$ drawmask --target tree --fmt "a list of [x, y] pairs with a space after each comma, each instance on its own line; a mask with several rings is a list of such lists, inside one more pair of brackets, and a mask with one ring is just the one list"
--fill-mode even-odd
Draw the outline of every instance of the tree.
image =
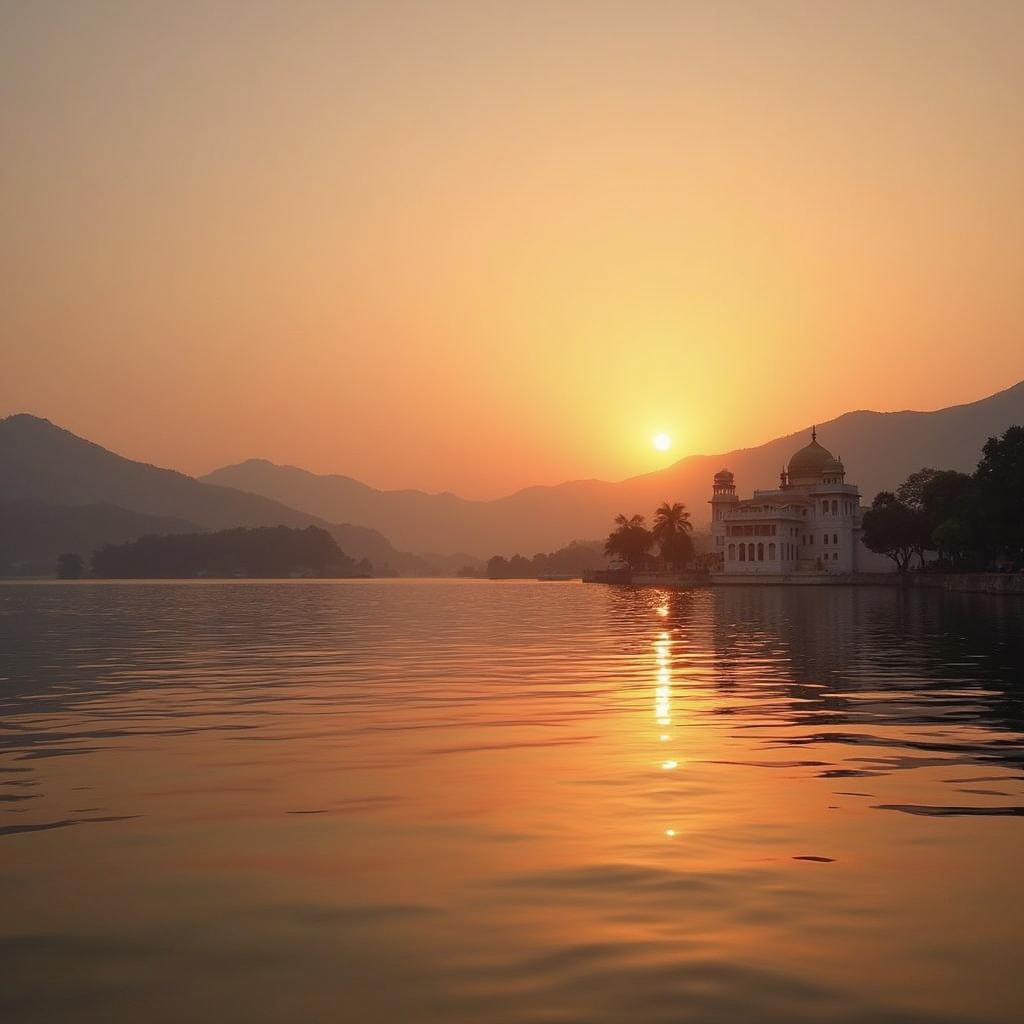
[[211, 533], [174, 534], [162, 536], [148, 535], [126, 544], [103, 546], [92, 554], [92, 572], [102, 578], [187, 578], [200, 576], [273, 578], [293, 576], [348, 577], [356, 574], [355, 562], [341, 550], [332, 535], [320, 527], [311, 526], [301, 529], [278, 526], [249, 528], [240, 527]]
[[567, 545], [547, 555], [544, 564], [546, 571], [564, 573], [581, 574], [585, 571], [602, 567], [605, 561], [602, 552], [603, 544], [599, 541], [584, 541], [574, 540]]
[[969, 522], [957, 517], [951, 517], [945, 519], [937, 525], [932, 534], [936, 547], [939, 552], [940, 558], [947, 557], [954, 563], [961, 562], [976, 548], [976, 534]]
[[901, 501], [891, 492], [879, 492], [863, 517], [863, 541], [870, 550], [885, 555], [894, 561], [899, 572], [906, 573], [913, 554], [919, 550], [921, 533], [920, 514]]
[[59, 555], [57, 562], [57, 577], [61, 579], [81, 579], [84, 569], [84, 562], [81, 556], [76, 553], [64, 553]]
[[932, 539], [932, 530], [935, 523], [928, 520], [924, 505], [924, 493], [933, 480], [943, 472], [930, 467], [925, 467], [911, 475], [897, 488], [896, 498], [915, 513], [919, 528], [915, 552], [918, 556], [920, 564], [923, 568], [925, 561], [925, 550], [934, 550], [934, 543]]
[[1016, 559], [1024, 555], [1024, 427], [1017, 425], [1009, 427], [1001, 438], [990, 437], [984, 446], [975, 476], [979, 486], [981, 500], [989, 526], [991, 545]]
[[920, 510], [924, 507], [923, 495], [925, 489], [934, 478], [944, 472], [930, 467], [926, 467], [909, 475], [906, 481], [897, 488], [896, 497], [911, 509]]
[[620, 513], [614, 517], [614, 521], [619, 529], [641, 527], [645, 527], [645, 517], [640, 514], [636, 514], [630, 517]]
[[520, 554], [513, 555], [508, 564], [509, 574], [511, 578], [520, 579], [533, 578], [536, 574], [532, 562]]
[[604, 550], [606, 555], [620, 558], [628, 563], [631, 568], [637, 568], [643, 561], [653, 542], [652, 533], [645, 527], [645, 517], [641, 515], [626, 517], [623, 513], [615, 516], [616, 527], [606, 540]]
[[508, 562], [503, 556], [495, 555], [488, 560], [486, 567], [486, 573], [488, 578], [493, 579], [507, 579], [509, 576], [509, 567]]
[[977, 482], [972, 476], [952, 470], [934, 471], [922, 489], [920, 497], [920, 511], [930, 538], [930, 547], [938, 550], [940, 557], [948, 557], [960, 563], [982, 547], [981, 503], [979, 499]]
[[654, 516], [654, 525], [651, 531], [652, 538], [658, 545], [661, 556], [668, 565], [677, 570], [689, 563], [694, 558], [694, 547], [691, 535], [693, 529], [689, 513], [683, 504], [663, 502], [657, 509]]
[[[605, 564], [602, 552], [602, 541], [573, 541], [551, 553], [537, 553], [529, 560], [518, 554], [508, 560], [497, 554], [487, 561], [486, 575], [491, 579], [538, 578], [548, 573], [561, 573], [579, 575], [587, 570], [599, 568]], [[459, 570], [459, 575], [482, 575], [468, 566]]]

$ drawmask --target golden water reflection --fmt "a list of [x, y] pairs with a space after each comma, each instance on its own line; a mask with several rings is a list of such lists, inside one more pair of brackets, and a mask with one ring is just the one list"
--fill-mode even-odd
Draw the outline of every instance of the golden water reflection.
[[670, 593], [571, 585], [472, 582], [0, 588], [0, 795], [0, 869], [4, 906], [0, 937], [8, 973], [0, 1004], [11, 1021], [179, 1019], [282, 1020], [585, 1022], [1013, 1022], [1020, 1012], [1018, 885], [1024, 784], [1019, 665], [1024, 662], [1024, 608], [996, 600], [842, 590], [815, 596], [780, 590]]

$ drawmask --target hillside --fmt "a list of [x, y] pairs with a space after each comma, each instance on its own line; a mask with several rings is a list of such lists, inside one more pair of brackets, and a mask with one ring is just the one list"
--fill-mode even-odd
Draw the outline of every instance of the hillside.
[[249, 577], [260, 578], [314, 577], [323, 578], [353, 577], [362, 574], [358, 564], [343, 552], [327, 530], [313, 526], [300, 529], [276, 526], [252, 528], [235, 528], [223, 531], [147, 536], [128, 543], [101, 548], [93, 558], [93, 572], [97, 577], [119, 579], [146, 578], [186, 579], [198, 577], [215, 578]]
[[[148, 532], [182, 532], [182, 523], [189, 529], [215, 530], [239, 526], [320, 526], [328, 529], [344, 552], [356, 559], [367, 558], [380, 570], [386, 564], [402, 573], [421, 573], [430, 567], [421, 558], [396, 550], [388, 538], [369, 525], [330, 521], [261, 495], [197, 480], [184, 474], [124, 458], [47, 421], [24, 413], [0, 419], [0, 501], [7, 506], [26, 501], [48, 506], [92, 506], [79, 513], [84, 524], [106, 518], [110, 523], [102, 529], [114, 529], [116, 519], [109, 507], [179, 524], [172, 529], [151, 529], [145, 518], [136, 520], [140, 533], [123, 520], [106, 542], [125, 542]], [[49, 540], [42, 548], [29, 520], [15, 511], [9, 511], [11, 531], [4, 534], [4, 547], [11, 562], [29, 561], [36, 553], [50, 551]], [[60, 549], [78, 551], [88, 559], [89, 528], [84, 526], [77, 544], [72, 544], [76, 534], [68, 533]], [[66, 513], [55, 514], [65, 528], [70, 524]], [[63, 534], [56, 532], [51, 539], [58, 541]]]
[[151, 515], [131, 511], [106, 503], [75, 506], [51, 504], [30, 499], [0, 505], [0, 574], [37, 575], [52, 574], [58, 555], [64, 552], [78, 553], [87, 561], [94, 550], [103, 545], [124, 543], [148, 534], [174, 534], [195, 531], [196, 525], [179, 518]]
[[[712, 474], [724, 466], [735, 472], [740, 493], [775, 485], [781, 468], [808, 439], [810, 424], [807, 429], [752, 448], [714, 455], [690, 456], [661, 471], [617, 482], [577, 481], [549, 487], [531, 487], [494, 501], [470, 501], [451, 494], [429, 494], [418, 491], [380, 491], [345, 476], [320, 476], [295, 467], [277, 465], [256, 459], [217, 470], [203, 478], [206, 482], [251, 491], [327, 519], [372, 523], [401, 547], [415, 550], [468, 551], [483, 558], [492, 553], [532, 553], [554, 549], [572, 537], [604, 535], [615, 512], [650, 512], [661, 500], [681, 500], [692, 510], [697, 524], [705, 522]], [[820, 442], [845, 461], [848, 480], [859, 485], [865, 502], [879, 490], [893, 487], [924, 464], [969, 471], [976, 465], [983, 441], [1014, 423], [1024, 423], [1024, 386], [1023, 382], [980, 401], [930, 412], [851, 412], [818, 426]]]

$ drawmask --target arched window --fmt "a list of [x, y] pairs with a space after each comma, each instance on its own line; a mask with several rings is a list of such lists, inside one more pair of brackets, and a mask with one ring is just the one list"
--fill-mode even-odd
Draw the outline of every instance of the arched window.
[[839, 541], [838, 535], [833, 534], [833, 543], [834, 545], [838, 545]]
[[757, 555], [758, 561], [764, 561], [764, 546], [763, 542], [759, 542], [757, 546]]
[[739, 546], [739, 561], [746, 561], [746, 546], [742, 542]]
[[753, 542], [748, 544], [748, 561], [755, 561], [755, 546]]
[[775, 560], [776, 556], [776, 547], [775, 543], [769, 543], [768, 554], [769, 560]]
[[833, 515], [838, 514], [838, 504], [837, 500], [832, 500], [831, 505], [831, 511]]
[[734, 543], [730, 543], [728, 546], [728, 560], [735, 560], [736, 554], [735, 547], [736, 547]]
[[827, 515], [829, 508], [828, 501], [823, 499], [822, 504], [822, 511], [823, 515]]

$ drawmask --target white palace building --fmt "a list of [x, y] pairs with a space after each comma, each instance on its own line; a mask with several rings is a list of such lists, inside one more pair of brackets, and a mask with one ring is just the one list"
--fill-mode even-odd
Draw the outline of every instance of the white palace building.
[[714, 476], [712, 503], [712, 550], [722, 556], [720, 572], [729, 575], [827, 575], [891, 571], [891, 561], [868, 550], [861, 541], [861, 510], [858, 486], [846, 482], [843, 463], [817, 442], [816, 429], [812, 429], [811, 443], [794, 454], [781, 476], [777, 490], [755, 490], [749, 500], [737, 497], [733, 474], [725, 468]]

